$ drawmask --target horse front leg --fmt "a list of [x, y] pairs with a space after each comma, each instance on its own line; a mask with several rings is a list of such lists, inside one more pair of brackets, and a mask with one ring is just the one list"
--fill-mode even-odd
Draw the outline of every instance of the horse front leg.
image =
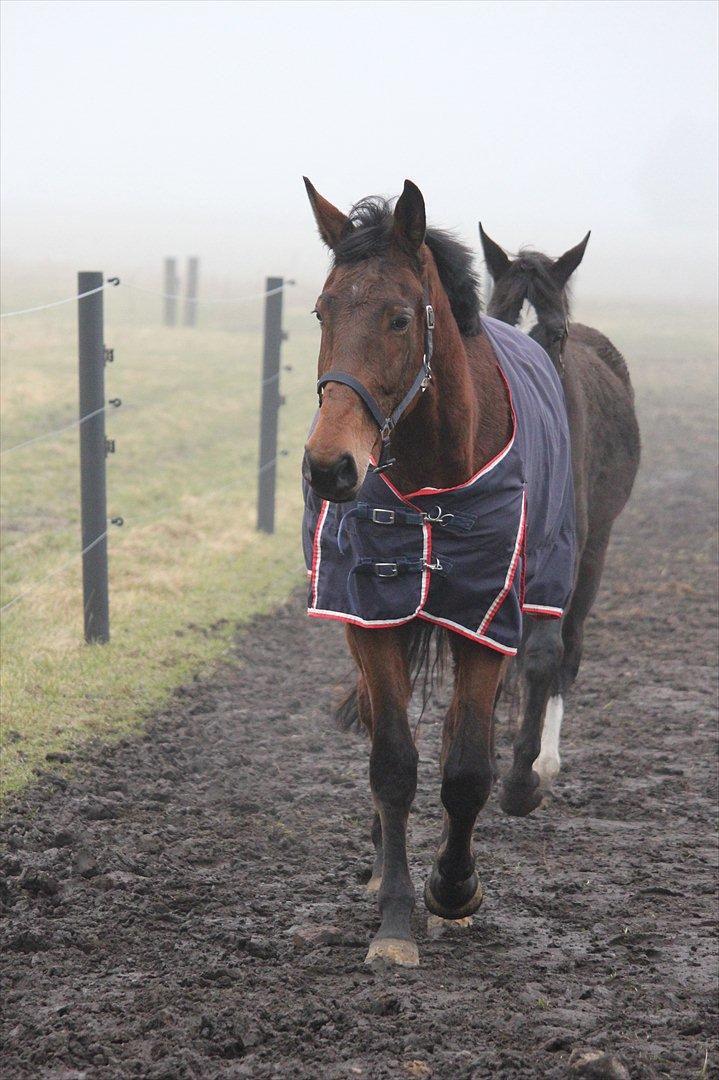
[[[381, 925], [370, 945], [366, 962], [381, 958], [402, 966], [416, 966], [419, 961], [418, 950], [410, 929], [410, 918], [415, 905], [415, 896], [409, 872], [407, 857], [406, 834], [409, 811], [416, 791], [418, 755], [409, 725], [407, 712], [411, 691], [405, 634], [400, 630], [369, 630], [351, 628], [352, 649], [360, 661], [371, 708], [372, 740], [370, 759], [370, 783], [378, 820], [373, 831], [381, 862], [381, 880], [377, 892]], [[374, 876], [378, 879], [380, 866], [376, 865]]]
[[494, 651], [455, 636], [451, 641], [455, 664], [455, 686], [453, 699], [444, 726], [441, 766], [442, 772], [441, 798], [446, 812], [443, 832], [434, 866], [425, 886], [425, 902], [430, 912], [447, 919], [461, 919], [474, 913], [481, 904], [483, 893], [476, 873], [472, 837], [475, 822], [490, 793], [494, 774], [494, 706], [505, 663], [505, 659]]

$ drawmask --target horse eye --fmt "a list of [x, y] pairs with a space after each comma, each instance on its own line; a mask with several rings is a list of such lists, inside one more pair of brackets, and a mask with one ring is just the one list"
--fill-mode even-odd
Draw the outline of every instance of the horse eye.
[[322, 317], [319, 312], [315, 309], [313, 309], [312, 314], [314, 314], [319, 322], [322, 323]]
[[404, 331], [409, 325], [410, 321], [410, 317], [405, 315], [395, 316], [391, 321], [391, 328], [395, 331]]

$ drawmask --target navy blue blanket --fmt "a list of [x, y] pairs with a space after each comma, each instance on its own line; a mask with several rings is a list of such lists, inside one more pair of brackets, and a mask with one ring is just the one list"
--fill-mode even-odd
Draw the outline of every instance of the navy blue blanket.
[[485, 316], [482, 322], [511, 395], [515, 431], [499, 455], [466, 481], [449, 489], [426, 488], [401, 496], [384, 474], [369, 473], [355, 501], [339, 504], [320, 500], [306, 484], [303, 544], [310, 578], [309, 615], [372, 627], [389, 627], [419, 617], [439, 624], [508, 655], [515, 655], [522, 635], [522, 611], [560, 617], [574, 584], [575, 530], [570, 444], [563, 390], [553, 364], [543, 349], [521, 331]]

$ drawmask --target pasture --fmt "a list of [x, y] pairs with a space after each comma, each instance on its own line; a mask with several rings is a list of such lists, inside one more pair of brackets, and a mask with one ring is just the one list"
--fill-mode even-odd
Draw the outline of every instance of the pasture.
[[[120, 287], [105, 293], [106, 345], [115, 347], [115, 361], [106, 368], [107, 397], [120, 397], [123, 406], [107, 413], [107, 431], [116, 441], [116, 453], [108, 457], [108, 513], [124, 517], [124, 527], [111, 529], [109, 540], [112, 639], [108, 646], [87, 648], [82, 641], [82, 598], [79, 547], [78, 429], [2, 456], [2, 591], [4, 604], [69, 560], [67, 567], [3, 614], [4, 790], [26, 781], [37, 763], [83, 736], [127, 729], [183, 680], [199, 672], [222, 653], [238, 620], [277, 604], [301, 578], [298, 528], [301, 500], [296, 461], [314, 399], [311, 375], [316, 328], [307, 314], [311, 303], [301, 303], [288, 289], [284, 321], [290, 335], [283, 348], [283, 361], [294, 369], [281, 375], [287, 403], [281, 412], [280, 447], [276, 534], [259, 540], [255, 530], [261, 349], [262, 299], [203, 307], [198, 329], [160, 326], [161, 299]], [[3, 379], [2, 448], [73, 422], [77, 414], [77, 305], [71, 305], [2, 322]], [[73, 278], [69, 275], [5, 293], [4, 310], [23, 306], [41, 295], [53, 298], [73, 293]], [[259, 292], [263, 283], [253, 281], [230, 295]]]
[[[710, 1076], [718, 1063], [711, 1024], [717, 955], [712, 950], [714, 847], [709, 843], [715, 782], [711, 749], [715, 710], [715, 324], [711, 312], [577, 304], [576, 318], [601, 327], [625, 353], [636, 389], [644, 447], [638, 487], [616, 527], [600, 597], [588, 623], [586, 659], [567, 706], [562, 770], [552, 797], [528, 820], [501, 816], [493, 796], [477, 831], [478, 867], [488, 897], [468, 930], [429, 926], [421, 902], [413, 918], [423, 960], [419, 970], [379, 972], [361, 964], [377, 915], [363, 888], [370, 854], [366, 752], [362, 743], [332, 730], [328, 711], [348, 668], [340, 629], [305, 619], [299, 569], [299, 452], [312, 407], [316, 333], [303, 304], [290, 294], [282, 427], [277, 535], [260, 541], [254, 531], [260, 317], [249, 330], [203, 322], [197, 332], [157, 328], [152, 305], [119, 292], [109, 300], [108, 342], [117, 348], [109, 389], [139, 409], [111, 418], [119, 452], [110, 461], [110, 506], [127, 520], [127, 534], [111, 536], [112, 642], [101, 648], [81, 645], [77, 566], [13, 608], [3, 626], [10, 783], [35, 782], [8, 800], [6, 956], [14, 987], [7, 1006], [7, 1064], [13, 1075], [397, 1078], [564, 1077], [588, 1049], [618, 1056], [633, 1077]], [[77, 543], [75, 435], [4, 470], [8, 593], [40, 576]], [[8, 444], [73, 416], [75, 367], [72, 318], [67, 314], [5, 330]], [[419, 791], [410, 823], [413, 880], [418, 888], [429, 866], [437, 829], [437, 748], [444, 697], [441, 691], [421, 724]], [[500, 769], [509, 761], [506, 721], [500, 720]], [[176, 503], [179, 511], [142, 526], [139, 519]], [[62, 528], [56, 539], [41, 541], [38, 525]], [[237, 477], [240, 487], [202, 496]], [[65, 752], [63, 764], [45, 760], [48, 750]]]

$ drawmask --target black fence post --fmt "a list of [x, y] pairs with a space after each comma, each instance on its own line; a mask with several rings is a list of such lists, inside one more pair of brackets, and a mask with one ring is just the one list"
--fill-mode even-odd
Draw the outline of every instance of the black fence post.
[[[109, 640], [109, 615], [106, 487], [106, 457], [104, 369], [105, 357], [103, 314], [103, 292], [99, 291], [78, 301], [79, 358], [79, 415], [90, 418], [80, 423], [81, 520], [82, 536], [84, 631], [86, 641], [103, 643]], [[103, 286], [103, 273], [81, 271], [78, 275], [78, 294]]]
[[197, 311], [198, 279], [199, 275], [199, 259], [196, 257], [189, 257], [187, 265], [187, 274], [185, 300], [184, 323], [187, 327], [196, 325]]
[[164, 260], [164, 325], [169, 326], [176, 326], [177, 310], [177, 296], [179, 285], [176, 268], [176, 262], [175, 258], [169, 257]]
[[267, 277], [266, 282], [264, 325], [264, 348], [262, 373], [259, 460], [257, 523], [258, 530], [268, 533], [274, 532], [278, 419], [281, 400], [279, 389], [280, 373], [280, 353], [282, 339], [283, 278]]

